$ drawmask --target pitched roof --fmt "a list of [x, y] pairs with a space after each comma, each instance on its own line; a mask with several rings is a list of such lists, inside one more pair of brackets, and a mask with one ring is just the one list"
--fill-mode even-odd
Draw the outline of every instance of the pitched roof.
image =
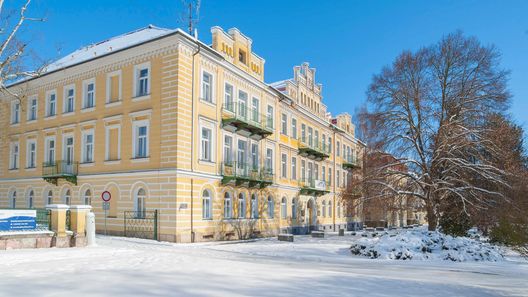
[[76, 64], [87, 61], [100, 56], [119, 50], [133, 46], [161, 36], [169, 34], [177, 30], [161, 28], [151, 25], [130, 32], [93, 44], [81, 48], [52, 63], [46, 67], [44, 72], [50, 72]]

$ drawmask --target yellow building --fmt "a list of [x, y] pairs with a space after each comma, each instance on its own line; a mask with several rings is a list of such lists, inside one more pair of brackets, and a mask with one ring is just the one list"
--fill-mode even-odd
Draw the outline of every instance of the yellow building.
[[[347, 215], [338, 194], [346, 185], [350, 168], [356, 167], [364, 146], [354, 137], [354, 127], [348, 114], [331, 117], [321, 99], [322, 86], [315, 81], [315, 70], [306, 63], [294, 68], [293, 78], [273, 84], [264, 83], [264, 59], [252, 52], [252, 41], [235, 28], [226, 32], [217, 26], [212, 28], [212, 45], [207, 45], [182, 31], [150, 26], [80, 49], [50, 65], [42, 76], [13, 84], [9, 93], [2, 96], [0, 114], [0, 153], [0, 207], [43, 207], [50, 203], [91, 204], [96, 215], [98, 232], [102, 232], [105, 215], [100, 193], [107, 191], [112, 195], [106, 218], [109, 234], [146, 236], [140, 232], [155, 232], [160, 240], [183, 242], [270, 235], [283, 232], [305, 233], [312, 229], [334, 230], [353, 226], [359, 219]], [[157, 219], [154, 224], [150, 217], [154, 210]]]

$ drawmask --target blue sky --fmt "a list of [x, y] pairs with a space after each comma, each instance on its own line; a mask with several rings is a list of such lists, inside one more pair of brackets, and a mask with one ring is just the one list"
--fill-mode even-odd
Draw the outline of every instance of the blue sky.
[[[263, 1], [234, 1], [202, 0], [200, 22], [198, 26], [200, 39], [210, 43], [210, 27], [217, 25], [225, 29], [236, 27], [253, 39], [253, 47], [255, 52], [266, 59], [265, 80], [271, 82], [292, 77], [292, 66], [307, 61], [317, 69], [317, 80], [323, 84], [323, 99], [333, 114], [345, 111], [352, 113], [365, 101], [365, 93], [373, 74], [378, 73], [384, 65], [390, 64], [403, 49], [414, 50], [437, 41], [444, 35], [459, 29], [470, 35], [476, 36], [485, 44], [495, 44], [503, 54], [501, 66], [511, 70], [510, 89], [513, 95], [511, 111], [515, 119], [528, 130], [528, 1], [486, 1], [482, 0], [452, 1], [334, 1], [301, 0]], [[179, 21], [182, 8], [180, 0], [61, 1], [57, 0], [34, 0], [30, 12], [31, 16], [43, 16], [47, 18], [47, 22], [31, 24], [24, 34], [31, 37], [33, 47], [42, 58], [55, 58], [68, 53], [84, 45], [98, 41], [151, 24], [171, 28], [186, 26]]]

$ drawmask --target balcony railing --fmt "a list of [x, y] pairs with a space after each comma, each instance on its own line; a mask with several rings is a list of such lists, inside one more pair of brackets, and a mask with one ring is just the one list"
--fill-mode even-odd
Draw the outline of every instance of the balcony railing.
[[251, 108], [247, 104], [241, 103], [227, 103], [223, 105], [223, 111], [222, 122], [224, 129], [254, 138], [255, 139], [262, 139], [273, 133], [273, 128], [272, 121], [257, 111]]
[[343, 160], [342, 167], [345, 169], [356, 169], [361, 167], [359, 160], [350, 156], [343, 158]]
[[318, 196], [323, 195], [330, 192], [329, 187], [329, 186], [326, 181], [322, 180], [318, 180], [306, 178], [304, 179], [299, 179], [300, 194], [305, 195], [311, 195]]
[[324, 160], [330, 156], [330, 152], [328, 146], [325, 144], [306, 137], [300, 137], [298, 140], [298, 147], [300, 156], [305, 156], [313, 159], [320, 160]]
[[237, 186], [246, 186], [252, 188], [263, 188], [272, 184], [273, 182], [273, 171], [265, 168], [255, 167], [250, 164], [246, 163], [232, 162], [225, 162], [221, 164], [221, 170], [220, 174], [223, 176], [222, 183], [225, 184], [233, 183]]
[[42, 168], [42, 176], [46, 181], [57, 185], [57, 181], [59, 178], [63, 178], [72, 183], [76, 185], [77, 183], [78, 168], [79, 164], [78, 162], [66, 161], [62, 161], [61, 160], [51, 163], [43, 163]]

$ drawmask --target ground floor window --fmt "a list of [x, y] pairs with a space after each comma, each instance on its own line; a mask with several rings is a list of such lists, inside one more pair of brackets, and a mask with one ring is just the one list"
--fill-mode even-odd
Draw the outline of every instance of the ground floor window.
[[87, 205], [91, 205], [91, 195], [92, 197], [91, 190], [89, 189], [87, 189], [84, 194], [84, 204]]
[[258, 198], [256, 194], [253, 194], [251, 200], [251, 218], [256, 219], [259, 217], [258, 202]]
[[67, 189], [64, 194], [63, 199], [64, 204], [69, 205], [70, 205], [71, 201], [71, 191], [68, 189]]
[[240, 193], [238, 199], [238, 217], [241, 218], [245, 218], [246, 216], [246, 206], [245, 195], [242, 193]]
[[202, 196], [202, 215], [203, 219], [211, 219], [212, 217], [212, 196], [210, 191], [208, 190], [204, 190]]
[[292, 199], [292, 219], [296, 219], [297, 217], [297, 201], [294, 197], [294, 199]]
[[231, 219], [232, 217], [232, 201], [231, 194], [228, 192], [226, 192], [224, 196], [224, 218], [227, 219]]
[[27, 207], [29, 208], [33, 208], [34, 206], [34, 191], [32, 190], [30, 190], [29, 194], [28, 192], [27, 203]]
[[53, 204], [53, 194], [52, 190], [49, 190], [46, 197], [46, 202], [49, 206], [49, 204]]
[[287, 201], [286, 197], [283, 197], [281, 201], [281, 217], [282, 219], [286, 219], [287, 217]]
[[146, 191], [142, 188], [141, 188], [137, 190], [135, 200], [135, 206], [136, 218], [140, 218], [141, 219], [145, 218], [145, 212], [146, 208], [145, 205], [146, 195]]
[[14, 191], [10, 194], [10, 208], [16, 208], [16, 203], [17, 193], [18, 192]]
[[267, 200], [268, 208], [268, 218], [274, 218], [274, 201], [272, 196], [269, 196]]

